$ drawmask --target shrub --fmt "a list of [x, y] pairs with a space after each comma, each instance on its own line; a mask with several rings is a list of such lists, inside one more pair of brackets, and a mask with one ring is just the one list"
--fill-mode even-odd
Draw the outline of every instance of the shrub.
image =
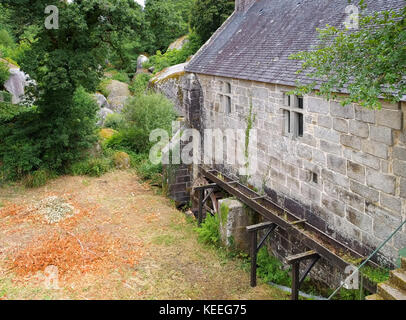
[[51, 173], [47, 170], [43, 169], [39, 169], [27, 175], [25, 179], [24, 184], [27, 188], [37, 188], [45, 185], [48, 181], [54, 177], [54, 174]]
[[122, 114], [117, 113], [113, 113], [108, 115], [107, 116], [104, 123], [104, 127], [109, 128], [115, 130], [119, 130], [124, 124], [124, 118]]
[[109, 91], [107, 90], [107, 86], [111, 83], [112, 79], [106, 78], [102, 80], [101, 81], [98, 86], [97, 89], [100, 93], [106, 97], [110, 96], [109, 95]]
[[149, 136], [152, 131], [159, 128], [165, 130], [169, 133], [171, 129], [172, 121], [176, 119], [176, 114], [173, 108], [173, 104], [166, 98], [163, 95], [155, 93], [149, 93], [149, 94], [139, 96], [131, 100], [125, 107], [123, 111], [125, 122], [124, 128], [119, 133], [115, 135], [107, 142], [107, 146], [117, 149], [118, 148], [128, 149], [140, 154], [149, 153], [150, 148], [154, 145], [149, 140]]
[[10, 34], [5, 30], [3, 29], [1, 30], [0, 31], [0, 45], [4, 46], [5, 47], [10, 47], [14, 46], [14, 41]]
[[149, 180], [154, 184], [162, 185], [162, 166], [161, 164], [155, 165], [151, 163], [148, 157], [148, 155], [140, 155], [142, 156], [135, 160], [135, 166], [137, 173], [141, 179], [145, 180]]
[[134, 79], [129, 88], [132, 93], [137, 96], [143, 94], [145, 94], [148, 86], [149, 80], [151, 79], [151, 75], [143, 73], [139, 73], [141, 74], [137, 74]]
[[258, 266], [257, 271], [258, 276], [266, 282], [272, 282], [277, 284], [286, 286], [291, 287], [291, 281], [290, 274], [288, 270], [284, 270], [281, 262], [276, 258], [270, 255], [267, 250], [266, 247], [262, 247], [259, 251], [257, 257], [257, 262]]
[[129, 83], [130, 81], [129, 77], [128, 77], [127, 73], [121, 72], [117, 72], [113, 74], [112, 79], [118, 81], [126, 83]]
[[5, 82], [7, 81], [10, 76], [9, 68], [8, 67], [7, 63], [0, 61], [0, 88], [2, 88], [3, 87]]
[[112, 163], [110, 159], [106, 158], [91, 158], [75, 163], [71, 167], [71, 174], [76, 175], [86, 175], [94, 177], [99, 177], [108, 172], [112, 167]]
[[212, 216], [208, 213], [207, 216], [205, 220], [202, 224], [200, 228], [196, 228], [196, 230], [198, 234], [198, 240], [203, 243], [216, 246], [220, 246], [220, 241], [219, 220], [218, 215]]

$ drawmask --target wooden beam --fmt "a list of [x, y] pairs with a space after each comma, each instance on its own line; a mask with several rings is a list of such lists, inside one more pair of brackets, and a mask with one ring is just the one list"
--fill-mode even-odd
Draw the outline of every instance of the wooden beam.
[[265, 229], [270, 227], [275, 224], [271, 222], [265, 222], [258, 224], [245, 227], [248, 232], [252, 232]]
[[216, 183], [211, 184], [202, 186], [193, 187], [195, 188], [193, 189], [197, 191], [204, 190], [214, 188], [218, 186]]
[[292, 265], [297, 262], [302, 262], [300, 261], [311, 259], [317, 257], [315, 256], [319, 256], [319, 254], [313, 250], [309, 251], [295, 255], [289, 256], [286, 259], [287, 263]]
[[267, 197], [266, 195], [263, 196], [255, 197], [250, 200], [252, 200], [256, 201], [257, 200], [263, 199]]

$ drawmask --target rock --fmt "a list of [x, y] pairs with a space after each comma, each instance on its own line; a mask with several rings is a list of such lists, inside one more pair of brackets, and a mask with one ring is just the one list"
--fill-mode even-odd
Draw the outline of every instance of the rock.
[[186, 35], [176, 40], [173, 43], [172, 42], [168, 48], [168, 50], [172, 50], [175, 49], [179, 50], [182, 49], [185, 44], [189, 42], [188, 36]]
[[5, 82], [4, 86], [7, 91], [12, 95], [12, 104], [16, 104], [20, 103], [24, 95], [24, 90], [27, 85], [28, 80], [28, 76], [18, 68], [12, 68], [8, 71], [10, 71], [10, 75], [9, 79]]
[[150, 87], [164, 95], [174, 103], [176, 109], [182, 114], [181, 110], [183, 105], [183, 92], [182, 83], [185, 78], [185, 68], [188, 63], [184, 63], [173, 66], [167, 68], [156, 74], [150, 81]]
[[131, 167], [131, 163], [130, 158], [128, 154], [124, 152], [116, 152], [114, 155], [114, 163], [116, 168], [119, 169], [128, 169]]
[[113, 114], [114, 112], [108, 108], [102, 108], [98, 111], [98, 115], [99, 121], [97, 122], [97, 126], [101, 127], [103, 126], [106, 119], [109, 114]]
[[126, 101], [130, 95], [129, 87], [127, 83], [124, 83], [116, 80], [112, 80], [106, 87], [107, 92], [109, 92], [109, 94], [107, 98], [107, 100], [110, 105], [110, 109], [114, 111], [120, 112], [122, 110], [124, 106]]
[[143, 65], [144, 63], [149, 61], [149, 58], [144, 55], [139, 55], [139, 56], [137, 60], [137, 71], [135, 72], [139, 73], [144, 72], [144, 69]]
[[110, 108], [110, 106], [105, 96], [99, 93], [95, 93], [94, 96], [96, 100], [96, 101], [100, 108]]

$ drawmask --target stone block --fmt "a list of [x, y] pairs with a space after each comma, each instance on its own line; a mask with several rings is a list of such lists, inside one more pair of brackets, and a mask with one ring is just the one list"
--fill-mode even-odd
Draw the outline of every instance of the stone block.
[[393, 150], [393, 158], [396, 159], [404, 161], [406, 161], [406, 148], [398, 147], [394, 147]]
[[375, 123], [375, 110], [371, 110], [358, 105], [356, 105], [355, 108], [355, 119], [358, 120], [369, 123]]
[[400, 216], [394, 216], [393, 214], [386, 210], [373, 204], [367, 204], [366, 209], [366, 213], [373, 218], [373, 229], [374, 235], [378, 238], [382, 240], [386, 239], [400, 224], [401, 220]]
[[320, 149], [328, 153], [334, 154], [338, 156], [341, 156], [341, 146], [338, 144], [332, 143], [324, 140], [320, 140]]
[[351, 223], [356, 226], [363, 231], [368, 233], [372, 232], [372, 223], [373, 219], [369, 216], [353, 208], [349, 207], [347, 207], [346, 212], [346, 219]]
[[370, 126], [370, 139], [374, 141], [380, 142], [386, 144], [390, 146], [393, 145], [393, 140], [392, 129], [387, 127], [377, 126]]
[[297, 153], [298, 157], [308, 160], [311, 160], [312, 158], [312, 148], [309, 147], [309, 146], [301, 144], [300, 143], [297, 147]]
[[330, 116], [320, 115], [318, 117], [317, 124], [320, 126], [327, 128], [331, 128], [332, 126], [332, 118]]
[[335, 131], [330, 129], [331, 130], [321, 127], [315, 127], [314, 133], [316, 138], [322, 139], [335, 143], [339, 143], [340, 141], [340, 135], [339, 133]]
[[232, 199], [221, 199], [219, 203], [220, 212], [219, 216], [220, 220], [220, 229], [221, 239], [224, 245], [230, 246], [232, 243], [237, 248], [246, 252], [249, 252], [249, 235], [245, 227], [254, 224], [254, 214], [251, 210], [246, 208], [240, 201]]
[[344, 202], [333, 199], [324, 194], [322, 196], [322, 206], [326, 208], [328, 210], [341, 217], [344, 217], [345, 215], [345, 204]]
[[396, 179], [394, 176], [383, 174], [374, 170], [369, 170], [368, 168], [366, 178], [367, 181], [367, 185], [371, 187], [384, 192], [388, 194], [395, 194], [396, 186]]
[[313, 152], [313, 160], [314, 162], [323, 166], [324, 166], [326, 162], [326, 158], [324, 152], [321, 151], [317, 149], [314, 149]]
[[251, 89], [251, 93], [253, 97], [258, 99], [267, 100], [268, 98], [268, 89], [260, 87], [252, 87]]
[[353, 161], [360, 163], [366, 166], [370, 167], [374, 169], [379, 170], [380, 166], [380, 161], [382, 160], [374, 156], [361, 152], [356, 152], [351, 150], [351, 156]]
[[397, 197], [390, 196], [383, 193], [380, 193], [380, 203], [383, 207], [387, 207], [386, 208], [396, 212], [400, 215], [401, 213], [402, 204], [400, 199]]
[[359, 137], [366, 138], [369, 136], [369, 125], [363, 122], [355, 120], [350, 120], [349, 123], [349, 131], [350, 133]]
[[361, 148], [361, 142], [360, 138], [350, 135], [341, 135], [340, 139], [340, 143], [345, 146], [358, 150], [362, 149]]
[[308, 111], [314, 113], [324, 114], [328, 114], [330, 110], [329, 109], [329, 103], [326, 101], [322, 99], [313, 97], [308, 97]]
[[343, 119], [338, 118], [334, 118], [333, 123], [333, 129], [342, 133], [348, 133], [348, 121]]
[[382, 125], [390, 128], [398, 130], [402, 129], [402, 112], [398, 110], [393, 110], [383, 109], [381, 110], [377, 110], [376, 113], [376, 117], [377, 123], [378, 125]]
[[364, 211], [364, 206], [365, 202], [364, 199], [359, 196], [355, 193], [346, 190], [342, 190], [340, 193], [340, 195], [339, 199], [352, 207], [357, 209], [361, 211]]
[[348, 160], [347, 163], [347, 176], [359, 182], [364, 183], [365, 181], [365, 167], [359, 164]]
[[379, 201], [379, 193], [378, 191], [355, 181], [350, 181], [350, 190], [366, 199], [367, 200], [373, 203]]
[[385, 144], [373, 141], [365, 140], [363, 141], [362, 142], [362, 151], [364, 152], [383, 159], [388, 159], [388, 146]]
[[403, 177], [406, 177], [406, 162], [404, 161], [395, 160], [393, 164], [393, 171], [395, 175]]
[[328, 180], [332, 182], [337, 184], [342, 187], [347, 188], [349, 187], [349, 179], [345, 176], [341, 174], [323, 168], [321, 172], [321, 176], [323, 180]]
[[342, 106], [340, 103], [332, 101], [330, 107], [332, 117], [333, 116], [341, 118], [349, 119], [353, 119], [355, 116], [354, 108], [352, 105]]
[[332, 170], [336, 172], [340, 173], [344, 175], [346, 174], [346, 160], [343, 158], [332, 155], [328, 155], [327, 158], [327, 167]]
[[321, 192], [315, 188], [306, 183], [302, 183], [301, 186], [301, 193], [308, 201], [309, 202], [313, 204], [319, 204], [321, 199]]
[[406, 198], [406, 179], [401, 178], [400, 181], [400, 197], [405, 198]]

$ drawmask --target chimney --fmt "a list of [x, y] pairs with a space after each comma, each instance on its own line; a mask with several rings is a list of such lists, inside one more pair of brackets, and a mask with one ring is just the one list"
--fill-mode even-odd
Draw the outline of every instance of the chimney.
[[235, 0], [235, 11], [238, 12], [244, 12], [248, 11], [248, 9], [258, 0]]

